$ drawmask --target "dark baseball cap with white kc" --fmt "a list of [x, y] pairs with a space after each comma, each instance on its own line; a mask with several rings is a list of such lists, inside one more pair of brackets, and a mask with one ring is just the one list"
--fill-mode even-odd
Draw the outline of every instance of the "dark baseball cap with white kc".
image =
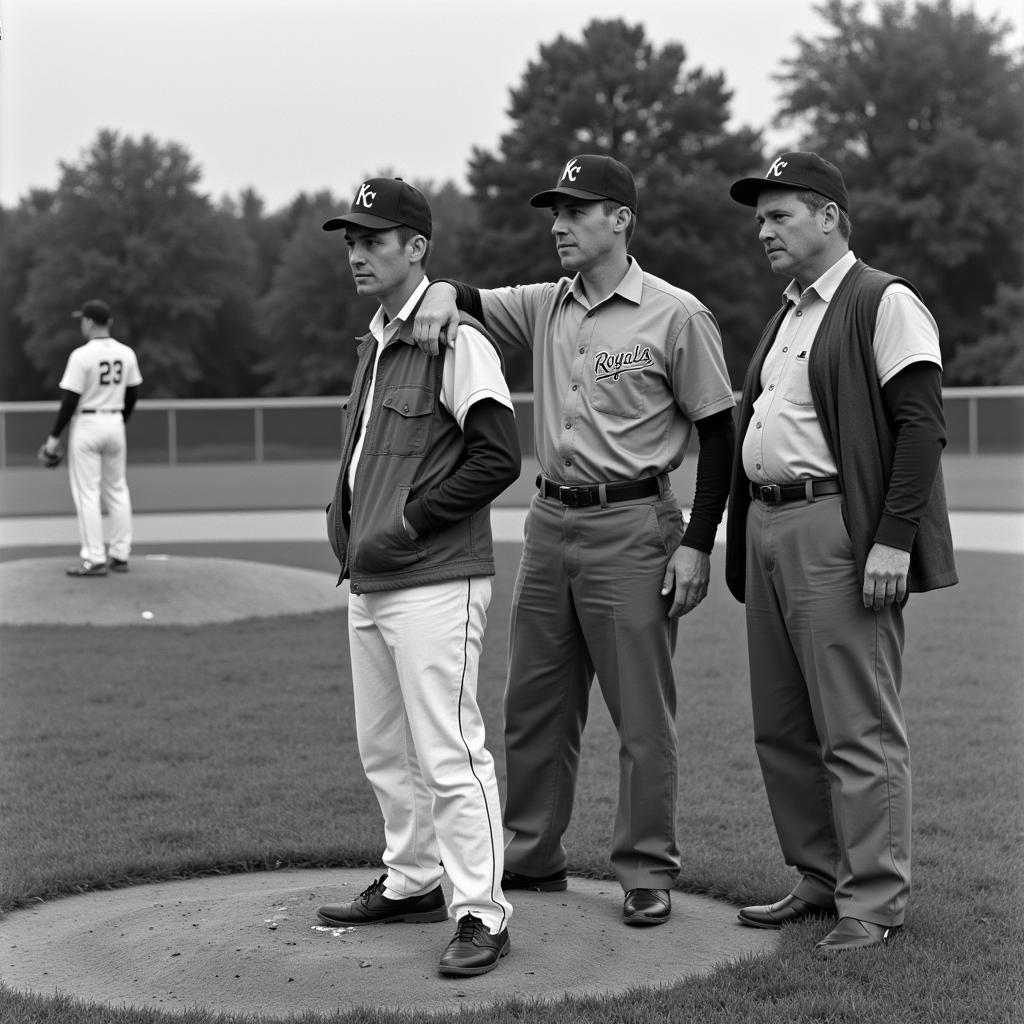
[[554, 188], [534, 195], [529, 202], [535, 207], [549, 207], [561, 198], [567, 197], [593, 201], [609, 199], [616, 203], [627, 206], [635, 213], [637, 209], [637, 191], [632, 174], [625, 165], [607, 155], [583, 154], [572, 157], [565, 165]]
[[340, 230], [349, 225], [367, 227], [378, 231], [406, 225], [430, 239], [432, 230], [432, 217], [428, 201], [421, 192], [399, 178], [372, 178], [361, 184], [348, 212], [328, 220], [321, 226], [324, 231]]

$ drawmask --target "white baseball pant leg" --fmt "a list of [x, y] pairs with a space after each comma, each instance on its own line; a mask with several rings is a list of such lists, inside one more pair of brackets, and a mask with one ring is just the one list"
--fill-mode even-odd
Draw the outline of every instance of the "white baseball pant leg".
[[80, 558], [98, 564], [105, 563], [107, 554], [104, 542], [102, 512], [105, 507], [108, 515], [110, 536], [109, 552], [112, 557], [127, 561], [130, 555], [132, 539], [132, 509], [126, 479], [126, 440], [123, 420], [120, 414], [101, 413], [76, 416], [69, 439], [68, 465], [71, 491], [77, 514], [81, 545]]
[[493, 759], [485, 745], [485, 727], [477, 702], [477, 674], [492, 581], [486, 576], [389, 591], [350, 595], [348, 617], [357, 736], [363, 766], [382, 810], [386, 837], [387, 896], [398, 899], [432, 890], [446, 871], [454, 889], [449, 910], [453, 920], [472, 912], [494, 933], [505, 927], [513, 910], [500, 889], [504, 861], [501, 813]]

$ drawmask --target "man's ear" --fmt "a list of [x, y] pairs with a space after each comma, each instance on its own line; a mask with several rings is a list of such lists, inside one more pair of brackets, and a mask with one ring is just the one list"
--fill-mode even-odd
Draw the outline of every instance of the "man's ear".
[[407, 243], [407, 249], [409, 253], [410, 262], [419, 262], [424, 258], [429, 242], [427, 238], [419, 233], [410, 238]]
[[627, 232], [631, 221], [633, 217], [632, 211], [626, 206], [619, 206], [616, 212], [613, 228], [616, 232]]
[[821, 209], [822, 219], [822, 230], [826, 233], [830, 233], [838, 227], [839, 223], [839, 210], [838, 205], [834, 202], [830, 201]]

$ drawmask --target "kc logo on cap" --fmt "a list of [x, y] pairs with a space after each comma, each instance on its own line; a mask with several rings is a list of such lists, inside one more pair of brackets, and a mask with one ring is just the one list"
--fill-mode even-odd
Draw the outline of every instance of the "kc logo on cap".
[[593, 154], [582, 154], [570, 158], [564, 165], [555, 188], [534, 195], [529, 202], [535, 207], [549, 207], [560, 198], [568, 197], [591, 201], [609, 200], [628, 207], [635, 213], [637, 209], [637, 192], [632, 174], [624, 164], [609, 156]]
[[772, 161], [763, 177], [749, 177], [738, 180], [730, 187], [730, 196], [736, 201], [744, 205], [757, 207], [758, 197], [766, 188], [808, 190], [816, 192], [833, 201], [846, 213], [849, 209], [849, 199], [843, 176], [836, 166], [815, 153], [798, 151], [781, 154]]
[[430, 239], [432, 231], [432, 216], [426, 197], [417, 189], [398, 178], [373, 178], [361, 184], [347, 214], [340, 215], [325, 222], [321, 228], [326, 231], [339, 230], [351, 225], [383, 230], [406, 225]]

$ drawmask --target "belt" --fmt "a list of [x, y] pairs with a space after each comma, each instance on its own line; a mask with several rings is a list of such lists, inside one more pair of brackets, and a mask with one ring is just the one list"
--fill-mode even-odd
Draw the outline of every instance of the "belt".
[[121, 414], [123, 410], [117, 409], [83, 409], [79, 411], [83, 414]]
[[[633, 500], [660, 494], [661, 489], [658, 477], [649, 477], [636, 481], [598, 485], [561, 485], [542, 477], [538, 477], [537, 481], [541, 496], [554, 498], [569, 507], [582, 507], [610, 502]], [[605, 492], [602, 500], [601, 490]]]
[[770, 504], [798, 501], [813, 502], [818, 497], [843, 493], [838, 478], [830, 478], [808, 479], [804, 481], [790, 484], [760, 484], [748, 481], [748, 492], [751, 498]]

